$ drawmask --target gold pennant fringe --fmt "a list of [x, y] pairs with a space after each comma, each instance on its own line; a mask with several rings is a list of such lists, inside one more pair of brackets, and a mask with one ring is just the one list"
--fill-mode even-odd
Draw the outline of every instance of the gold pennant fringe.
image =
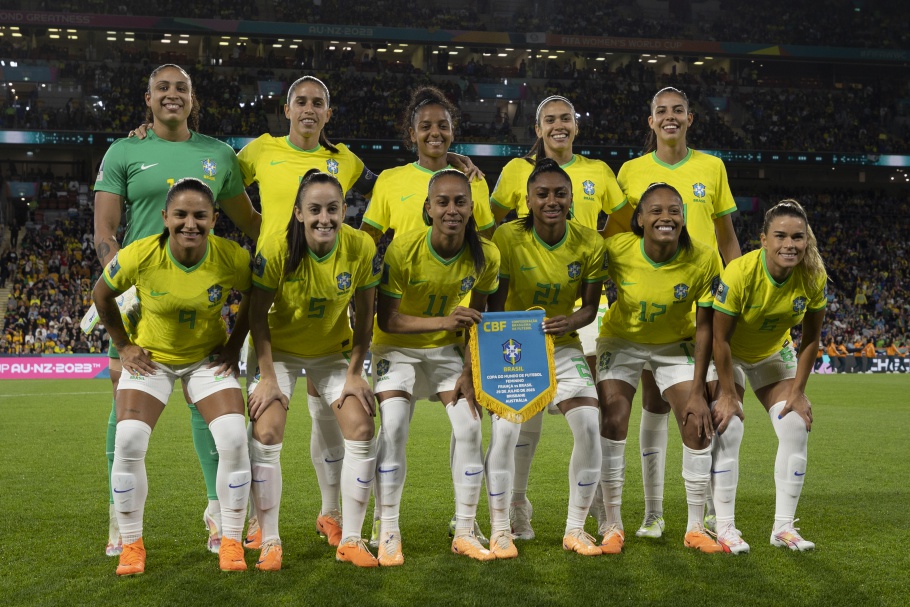
[[554, 360], [555, 340], [552, 335], [545, 335], [546, 353], [548, 362], [549, 380], [549, 387], [526, 405], [521, 411], [517, 411], [483, 390], [482, 374], [480, 368], [480, 355], [478, 346], [477, 325], [473, 325], [470, 329], [469, 337], [471, 341], [469, 348], [471, 355], [471, 364], [475, 390], [475, 399], [487, 410], [510, 422], [520, 424], [530, 419], [548, 405], [556, 395], [556, 380]]

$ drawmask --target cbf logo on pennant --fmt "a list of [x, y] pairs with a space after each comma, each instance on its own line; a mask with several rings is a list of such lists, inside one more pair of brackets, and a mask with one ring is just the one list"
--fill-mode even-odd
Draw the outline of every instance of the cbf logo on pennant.
[[514, 311], [483, 314], [481, 322], [471, 327], [470, 336], [470, 352], [472, 373], [477, 401], [491, 412], [508, 421], [519, 424], [529, 419], [545, 407], [555, 397], [556, 385], [554, 361], [554, 338], [543, 331], [544, 310], [534, 309], [527, 311]]

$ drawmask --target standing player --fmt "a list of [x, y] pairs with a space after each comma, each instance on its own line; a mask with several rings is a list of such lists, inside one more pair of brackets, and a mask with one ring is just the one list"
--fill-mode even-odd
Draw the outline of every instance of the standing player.
[[[415, 229], [426, 230], [422, 215], [429, 181], [437, 171], [449, 168], [448, 152], [453, 140], [458, 118], [458, 110], [439, 89], [431, 86], [423, 86], [414, 91], [403, 118], [404, 142], [409, 149], [416, 150], [418, 158], [416, 162], [386, 170], [377, 179], [370, 203], [364, 215], [361, 229], [368, 232], [376, 243], [390, 229], [399, 235]], [[472, 200], [481, 201], [474, 206], [474, 220], [480, 233], [492, 232], [494, 221], [488, 204], [489, 190], [484, 178], [476, 178], [471, 183]]]
[[[675, 88], [669, 87], [659, 90], [652, 99], [648, 122], [650, 129], [644, 155], [626, 162], [619, 171], [618, 180], [630, 204], [611, 216], [604, 234], [610, 236], [630, 230], [630, 218], [642, 192], [655, 182], [664, 182], [674, 187], [683, 197], [684, 220], [692, 239], [719, 250], [726, 264], [742, 254], [732, 225], [732, 214], [736, 209], [723, 162], [715, 157], [687, 147], [687, 132], [694, 119], [686, 95]], [[640, 429], [640, 448], [646, 508], [643, 523], [635, 534], [640, 537], [660, 538], [664, 529], [663, 508], [663, 490], [670, 407], [662, 398], [651, 371], [646, 367], [642, 377], [642, 394], [643, 408]], [[738, 419], [726, 431], [731, 435], [743, 433]], [[708, 528], [714, 530], [711, 500], [706, 521]], [[714, 442], [715, 450], [727, 439], [723, 434], [718, 434]]]
[[[826, 271], [804, 209], [795, 200], [784, 200], [766, 212], [761, 235], [762, 247], [735, 260], [724, 270], [714, 303], [714, 357], [719, 379], [719, 392], [712, 412], [717, 432], [722, 432], [730, 421], [742, 416], [741, 406], [747, 377], [756, 396], [768, 412], [779, 442], [775, 463], [776, 506], [770, 541], [772, 545], [799, 551], [814, 549], [814, 543], [802, 538], [794, 524], [796, 510], [806, 475], [808, 435], [812, 422], [811, 404], [804, 393], [819, 344], [826, 304]], [[715, 474], [730, 477], [723, 485], [727, 494], [721, 496], [715, 488], [719, 540], [735, 532], [733, 521], [738, 471], [739, 442], [725, 446], [715, 457]], [[802, 323], [802, 339], [797, 353], [791, 342], [790, 327]]]
[[[568, 174], [572, 182], [573, 201], [570, 206], [574, 224], [597, 230], [600, 213], [612, 214], [625, 206], [625, 197], [618, 185], [614, 173], [606, 163], [573, 153], [573, 143], [578, 131], [575, 108], [566, 97], [555, 95], [542, 100], [536, 111], [535, 130], [538, 138], [526, 157], [511, 160], [504, 168], [491, 197], [491, 204], [496, 222], [500, 221], [513, 209], [520, 219], [528, 215], [527, 185], [536, 161], [545, 157], [552, 159]], [[518, 444], [522, 445], [515, 453], [515, 473], [512, 497], [512, 525], [516, 539], [532, 539], [535, 535], [530, 523], [533, 509], [526, 495], [531, 464], [540, 436], [542, 418], [534, 418], [522, 425]], [[588, 324], [578, 329], [582, 347], [592, 375], [595, 369], [594, 360], [598, 325], [607, 307], [607, 300], [601, 295], [596, 322]]]
[[[589, 556], [601, 554], [601, 549], [583, 528], [600, 476], [601, 448], [598, 439], [599, 414], [595, 386], [582, 350], [578, 334], [580, 328], [594, 321], [606, 271], [603, 240], [596, 231], [568, 220], [573, 198], [571, 177], [553, 159], [543, 158], [538, 161], [527, 182], [527, 206], [530, 212], [524, 218], [501, 226], [493, 236], [502, 256], [499, 290], [490, 298], [490, 311], [516, 310], [543, 307], [547, 313], [542, 329], [555, 337], [556, 396], [548, 406], [550, 412], [563, 414], [573, 434], [574, 443], [569, 468], [568, 514], [562, 548]], [[486, 463], [487, 487], [492, 519], [491, 550], [497, 558], [513, 558], [517, 555], [509, 525], [509, 496], [514, 494], [512, 486], [517, 467], [521, 426], [494, 416]], [[542, 425], [542, 411], [529, 421], [538, 431]], [[577, 293], [581, 293], [582, 305], [573, 312]]]
[[[261, 242], [255, 270], [250, 322], [260, 373], [250, 387], [249, 406], [253, 429], [250, 445], [253, 475], [253, 493], [262, 532], [261, 554], [256, 566], [260, 570], [280, 570], [283, 552], [277, 529], [282, 485], [280, 454], [287, 417], [287, 406], [303, 369], [321, 398], [328, 402], [344, 440], [345, 454], [340, 483], [344, 514], [342, 536], [335, 558], [363, 567], [374, 567], [379, 564], [361, 540], [361, 530], [375, 470], [376, 450], [374, 439], [373, 394], [363, 375], [363, 365], [371, 338], [375, 287], [379, 281], [379, 268], [374, 265], [375, 247], [366, 235], [344, 224], [345, 210], [343, 189], [335, 177], [312, 169], [302, 179], [284, 241], [274, 237]], [[355, 302], [355, 321], [353, 332], [348, 319], [348, 303]]]
[[[399, 509], [407, 468], [405, 453], [413, 402], [424, 397], [443, 402], [451, 423], [455, 439], [452, 472], [456, 502], [456, 529], [451, 551], [484, 561], [496, 558], [480, 544], [473, 531], [483, 476], [480, 413], [474, 401], [469, 357], [463, 352], [467, 330], [480, 319], [488, 296], [498, 285], [499, 254], [493, 244], [478, 236], [474, 221], [469, 178], [457, 170], [438, 171], [430, 180], [423, 212], [430, 228], [397, 235], [385, 255], [373, 349], [374, 385], [382, 422], [376, 479], [380, 513], [379, 561], [384, 567], [404, 564], [399, 525]], [[469, 291], [472, 295], [469, 309], [458, 305]]]
[[[117, 575], [144, 574], [146, 557], [143, 541], [143, 516], [148, 487], [144, 462], [151, 432], [166, 405], [178, 377], [208, 426], [219, 455], [215, 483], [219, 501], [222, 536], [219, 556], [220, 568], [225, 571], [246, 570], [241, 539], [251, 477], [244, 422], [244, 403], [236, 376], [239, 353], [247, 328], [247, 300], [244, 294], [234, 333], [228, 338], [220, 310], [232, 288], [246, 293], [251, 287], [249, 253], [232, 241], [209, 235], [217, 217], [213, 192], [200, 180], [187, 178], [177, 181], [167, 194], [163, 216], [166, 230], [161, 235], [143, 238], [120, 250], [108, 265], [92, 292], [100, 315], [120, 356], [122, 367], [128, 374], [120, 379], [116, 399], [117, 431], [111, 480], [117, 517], [123, 543]], [[143, 302], [143, 317], [132, 337], [126, 333], [114, 298], [134, 286]]]
[[[383, 171], [377, 180], [370, 203], [364, 215], [361, 229], [370, 234], [376, 244], [389, 229], [400, 235], [413, 230], [427, 230], [423, 218], [423, 210], [430, 179], [440, 170], [452, 168], [447, 158], [457, 124], [458, 110], [438, 88], [424, 85], [414, 91], [403, 116], [404, 143], [410, 149], [417, 151], [418, 158], [416, 162]], [[483, 236], [490, 237], [495, 223], [488, 203], [489, 191], [486, 181], [480, 176], [471, 181], [471, 198], [479, 203], [474, 206], [473, 217], [478, 230]], [[378, 542], [378, 517], [373, 524], [373, 541]], [[483, 544], [487, 541], [477, 525], [474, 533]], [[461, 303], [465, 308], [470, 306], [470, 292]], [[450, 524], [450, 533], [454, 534], [455, 519], [454, 515]], [[450, 444], [454, 450], [454, 435]]]
[[[711, 359], [712, 303], [721, 268], [715, 249], [690, 239], [685, 224], [682, 199], [676, 189], [665, 183], [653, 183], [641, 195], [631, 221], [632, 231], [606, 239], [610, 276], [617, 289], [617, 298], [604, 317], [598, 341], [598, 388], [602, 410], [601, 442], [603, 455], [601, 483], [607, 524], [602, 543], [603, 553], [620, 554], [624, 544], [624, 531], [620, 512], [625, 473], [625, 447], [632, 401], [644, 367], [650, 365], [662, 397], [668, 401], [675, 413], [683, 441], [682, 471], [689, 510], [685, 546], [709, 553], [722, 552], [725, 548], [713, 540], [703, 527], [704, 510], [711, 473], [711, 415], [705, 398], [706, 378]], [[727, 540], [736, 552], [748, 551], [748, 546], [737, 535]], [[693, 319], [692, 308], [698, 309]]]
[[[313, 168], [337, 177], [345, 193], [352, 189], [368, 197], [376, 181], [376, 176], [343, 144], [333, 144], [327, 139], [325, 128], [332, 116], [331, 97], [325, 83], [312, 76], [303, 76], [289, 86], [284, 112], [290, 123], [288, 136], [278, 137], [264, 134], [246, 146], [238, 154], [245, 184], [258, 183], [262, 207], [263, 223], [259, 247], [269, 238], [283, 239], [285, 230], [291, 217], [298, 186], [304, 175]], [[317, 532], [327, 537], [330, 545], [338, 546], [342, 533], [342, 517], [338, 509], [342, 464], [344, 456], [344, 439], [334, 415], [308, 378], [307, 385], [307, 404], [312, 419], [310, 451], [321, 493], [321, 510], [316, 522]], [[259, 548], [261, 534], [256, 518], [252, 517], [248, 529], [247, 548]], [[450, 155], [452, 161], [472, 172], [473, 166], [466, 157]], [[248, 364], [255, 371], [255, 361]]]
[[[176, 65], [164, 64], [151, 72], [145, 97], [148, 121], [155, 120], [145, 138], [128, 138], [115, 141], [105, 155], [95, 183], [94, 242], [99, 261], [105, 267], [121, 247], [116, 237], [123, 208], [126, 212], [126, 229], [122, 245], [162, 232], [161, 212], [168, 189], [181, 177], [198, 177], [211, 188], [219, 205], [237, 226], [252, 239], [258, 238], [260, 217], [253, 209], [243, 187], [242, 176], [233, 150], [226, 144], [198, 133], [198, 105], [190, 78], [185, 71]], [[218, 466], [218, 453], [207, 425], [192, 401], [188, 399], [194, 443], [205, 480], [209, 502], [203, 516], [209, 534], [208, 549], [217, 554], [220, 540], [219, 508], [215, 479]], [[120, 554], [121, 544], [111, 494], [109, 537], [106, 551], [109, 556]], [[107, 434], [108, 474], [113, 464], [116, 426], [116, 411], [112, 405]], [[109, 349], [111, 378], [115, 393], [121, 374], [121, 366], [115, 348]]]

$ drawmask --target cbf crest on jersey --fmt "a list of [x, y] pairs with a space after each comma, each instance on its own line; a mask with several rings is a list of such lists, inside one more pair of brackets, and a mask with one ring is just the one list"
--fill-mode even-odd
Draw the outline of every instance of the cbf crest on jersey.
[[350, 288], [352, 283], [352, 278], [350, 273], [346, 272], [342, 272], [342, 273], [336, 276], [336, 283], [339, 290], [344, 291]]
[[577, 261], [573, 261], [572, 263], [568, 264], [567, 268], [569, 279], [575, 279], [579, 277], [581, 273], [581, 263]]
[[339, 171], [339, 163], [334, 159], [328, 159], [326, 162], [327, 172], [333, 175], [337, 175]]
[[807, 305], [807, 297], [799, 296], [793, 300], [793, 306], [792, 308], [794, 313], [797, 314], [803, 313], [806, 309]]
[[693, 195], [698, 198], [704, 198], [706, 194], [706, 186], [702, 183], [698, 182], [692, 185], [693, 191]]
[[522, 348], [522, 344], [514, 339], [510, 339], [502, 344], [502, 351], [504, 360], [511, 365], [515, 365], [521, 360]]
[[217, 173], [217, 164], [212, 160], [208, 158], [202, 161], [203, 175], [204, 178], [210, 180], [214, 180]]
[[216, 303], [220, 301], [222, 294], [224, 288], [220, 285], [216, 284], [207, 289], [208, 298], [211, 303]]
[[595, 195], [595, 184], [589, 180], [585, 180], [582, 185], [583, 185], [583, 190], [586, 195], [591, 196]]
[[686, 299], [689, 290], [689, 286], [683, 283], [674, 286], [674, 296], [676, 300], [681, 301]]
[[460, 291], [463, 293], [470, 291], [475, 283], [475, 278], [472, 276], [466, 276], [461, 282]]

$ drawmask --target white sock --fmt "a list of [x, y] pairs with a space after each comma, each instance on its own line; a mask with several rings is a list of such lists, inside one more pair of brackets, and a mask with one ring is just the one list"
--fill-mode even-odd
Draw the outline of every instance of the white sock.
[[117, 423], [115, 443], [114, 459], [111, 476], [115, 510], [123, 545], [134, 543], [142, 537], [144, 506], [148, 491], [148, 485], [144, 460], [148, 447], [151, 429], [146, 423], [138, 420], [124, 420]]
[[344, 440], [345, 456], [341, 474], [341, 488], [343, 517], [342, 522], [342, 541], [361, 538], [363, 525], [372, 485], [376, 470], [376, 441], [372, 439], [367, 441]]
[[263, 542], [279, 538], [279, 514], [282, 489], [282, 481], [280, 455], [282, 444], [264, 445], [254, 438], [250, 444], [250, 455], [252, 474], [252, 495], [257, 505], [257, 509]]
[[339, 503], [342, 463], [345, 455], [344, 446], [344, 439], [329, 403], [321, 396], [315, 396], [307, 394], [307, 402], [311, 420], [310, 454], [316, 474], [321, 494], [321, 514], [326, 514], [339, 509]]
[[643, 409], [640, 430], [640, 450], [646, 515], [651, 514], [658, 516], [663, 516], [662, 504], [663, 500], [667, 447], [668, 441], [668, 427], [669, 413], [663, 414], [656, 414]]
[[482, 439], [480, 417], [472, 418], [471, 407], [465, 399], [460, 399], [453, 405], [447, 405], [445, 409], [452, 425], [454, 441], [454, 455], [451, 466], [456, 505], [456, 536], [470, 534], [473, 530], [483, 477]]
[[572, 432], [574, 441], [569, 467], [569, 502], [566, 526], [566, 533], [574, 529], [583, 528], [601, 473], [602, 454], [599, 433], [599, 408], [591, 406], [580, 406], [565, 412], [565, 418]]
[[226, 414], [215, 419], [208, 425], [217, 448], [219, 457], [216, 479], [216, 490], [219, 497], [222, 536], [239, 541], [242, 537], [243, 524], [249, 497], [251, 481], [251, 464], [248, 450], [244, 416], [240, 414]]
[[[738, 483], [739, 452], [744, 432], [744, 423], [737, 417], [733, 417], [723, 434], [716, 434], [712, 442], [712, 470], [710, 487], [713, 495], [713, 500], [716, 517], [716, 528], [719, 533], [727, 524], [734, 525], [736, 492]], [[712, 409], [715, 403], [711, 403]]]
[[602, 449], [601, 484], [602, 492], [608, 525], [615, 525], [620, 529], [624, 529], [621, 516], [621, 507], [626, 465], [624, 454], [627, 440], [613, 440], [601, 437], [600, 441]]
[[707, 497], [707, 488], [710, 482], [711, 472], [711, 445], [702, 450], [695, 450], [683, 445], [682, 470], [682, 476], [684, 480], [688, 509], [688, 517], [687, 532], [697, 526], [703, 526], [704, 512], [704, 507]]
[[[252, 484], [251, 482], [250, 497], [248, 501], [248, 518], [252, 520], [255, 516], [258, 522], [258, 515], [255, 504], [255, 499], [252, 498]], [[248, 454], [250, 451], [253, 439], [253, 422], [249, 421], [247, 424], [247, 436]], [[251, 346], [248, 350], [254, 351]]]
[[791, 412], [782, 419], [777, 418], [786, 403], [782, 401], [772, 406], [768, 412], [779, 441], [775, 464], [776, 503], [774, 525], [775, 533], [782, 527], [792, 524], [804, 482], [807, 465], [807, 455], [808, 433], [803, 420], [796, 412]]
[[529, 420], [521, 424], [518, 439], [515, 445], [514, 456], [515, 461], [511, 502], [523, 502], [526, 498], [530, 470], [534, 455], [541, 436], [543, 415], [541, 411]]
[[490, 441], [488, 447], [485, 463], [485, 474], [487, 482], [488, 498], [491, 522], [491, 535], [500, 532], [510, 532], [509, 508], [512, 491], [512, 485], [515, 469], [515, 445], [519, 439], [520, 425], [507, 421], [493, 414]]
[[377, 467], [375, 479], [380, 497], [381, 534], [392, 533], [400, 533], [399, 526], [400, 503], [407, 470], [406, 449], [411, 411], [411, 404], [408, 399], [401, 397], [386, 398], [380, 405], [381, 429], [379, 436]]

